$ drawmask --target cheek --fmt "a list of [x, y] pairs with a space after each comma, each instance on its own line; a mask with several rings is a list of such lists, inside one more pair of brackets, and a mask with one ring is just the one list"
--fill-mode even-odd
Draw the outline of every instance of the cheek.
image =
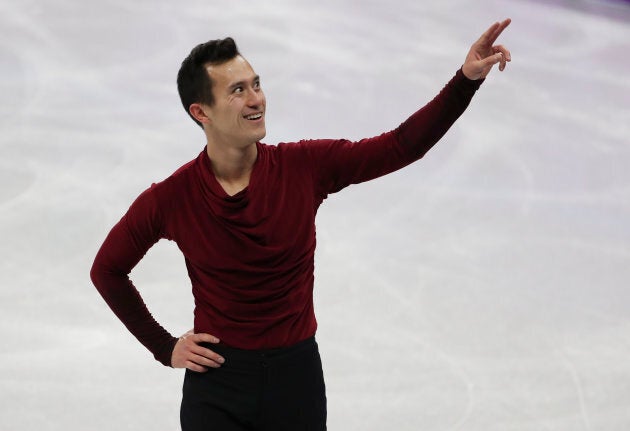
[[235, 101], [229, 105], [230, 116], [231, 115], [238, 117], [241, 117], [244, 107], [243, 103], [239, 100], [240, 101]]

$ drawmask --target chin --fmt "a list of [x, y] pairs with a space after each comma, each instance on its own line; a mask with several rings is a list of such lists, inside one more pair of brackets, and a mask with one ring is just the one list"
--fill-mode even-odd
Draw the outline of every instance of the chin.
[[262, 132], [257, 135], [256, 136], [256, 142], [260, 141], [265, 138], [266, 134], [266, 130], [263, 130]]

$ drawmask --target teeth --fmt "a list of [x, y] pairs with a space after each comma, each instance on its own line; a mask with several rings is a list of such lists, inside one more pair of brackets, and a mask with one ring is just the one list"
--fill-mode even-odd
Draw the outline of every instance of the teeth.
[[246, 116], [244, 117], [249, 120], [253, 120], [258, 119], [262, 117], [262, 113], [256, 113], [258, 114], [253, 114]]

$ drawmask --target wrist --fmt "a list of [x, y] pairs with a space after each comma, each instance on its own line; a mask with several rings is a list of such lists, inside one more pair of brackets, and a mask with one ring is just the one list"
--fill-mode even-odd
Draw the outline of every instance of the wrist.
[[463, 64], [461, 68], [462, 73], [464, 77], [470, 81], [475, 81], [480, 78], [479, 77], [475, 77], [475, 74], [468, 68], [466, 64]]

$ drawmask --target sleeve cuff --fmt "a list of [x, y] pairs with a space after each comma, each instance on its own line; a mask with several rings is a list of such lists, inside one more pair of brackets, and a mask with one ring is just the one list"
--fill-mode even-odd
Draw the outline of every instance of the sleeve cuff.
[[482, 84], [485, 81], [485, 77], [477, 80], [472, 80], [468, 78], [464, 75], [463, 70], [462, 71], [463, 66], [458, 69], [456, 73], [456, 77], [457, 83], [476, 91]]

